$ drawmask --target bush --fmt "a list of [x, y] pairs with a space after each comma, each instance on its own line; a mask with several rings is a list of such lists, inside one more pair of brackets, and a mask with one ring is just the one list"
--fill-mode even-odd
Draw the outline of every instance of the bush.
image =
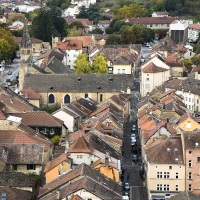
[[60, 136], [56, 135], [51, 138], [51, 139], [54, 143], [55, 145], [59, 145]]

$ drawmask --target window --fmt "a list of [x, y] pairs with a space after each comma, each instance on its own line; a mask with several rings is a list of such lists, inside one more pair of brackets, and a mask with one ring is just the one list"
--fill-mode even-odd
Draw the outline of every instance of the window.
[[162, 191], [162, 184], [157, 184], [157, 191]]
[[149, 81], [149, 78], [146, 78], [146, 81]]
[[189, 102], [191, 102], [191, 98], [189, 98]]
[[53, 94], [50, 94], [48, 100], [49, 103], [55, 103], [55, 98]]
[[192, 179], [192, 172], [189, 172], [188, 177], [188, 179]]
[[[186, 128], [191, 128], [191, 122], [189, 120], [186, 125]], [[190, 107], [190, 106], [189, 105], [189, 107]]]
[[66, 103], [70, 103], [70, 97], [67, 93], [67, 95], [65, 95], [64, 100], [65, 105]]
[[28, 164], [30, 165], [27, 165], [27, 170], [35, 170], [36, 169], [36, 165], [32, 164]]
[[17, 170], [17, 165], [15, 163], [13, 166], [13, 170]]
[[189, 105], [189, 109], [191, 109], [191, 105]]
[[125, 69], [122, 69], [122, 74], [125, 74]]
[[187, 98], [186, 96], [186, 100], [187, 102]]
[[170, 171], [172, 168], [172, 166], [169, 166]]
[[164, 191], [169, 191], [169, 185], [165, 185], [164, 183], [164, 188], [163, 186]]
[[200, 157], [197, 157], [197, 162], [200, 162]]
[[100, 102], [104, 101], [103, 100], [103, 96], [104, 95], [100, 94]]
[[3, 197], [7, 196], [7, 193], [4, 192], [0, 195]]
[[197, 98], [197, 104], [199, 104], [199, 100]]
[[113, 68], [111, 66], [109, 69], [109, 74], [113, 74]]
[[150, 84], [145, 84], [145, 88], [150, 88]]
[[86, 98], [88, 98], [88, 94], [86, 92], [85, 97]]
[[188, 166], [191, 167], [192, 167], [192, 160], [189, 160], [188, 162]]
[[189, 151], [189, 154], [193, 153], [191, 152], [193, 151]]
[[192, 185], [190, 183], [188, 186], [188, 190], [191, 191], [192, 191]]
[[176, 179], [178, 179], [178, 172], [176, 172]]
[[164, 178], [169, 178], [169, 172], [164, 172]]
[[68, 61], [71, 62], [71, 60]]
[[176, 191], [178, 191], [178, 185], [176, 185], [175, 188]]
[[13, 125], [13, 122], [11, 121], [9, 121], [9, 125]]
[[162, 178], [162, 172], [157, 172], [157, 178]]
[[118, 69], [118, 74], [121, 74], [121, 69]]
[[81, 155], [76, 155], [78, 156], [76, 157], [81, 159], [83, 156]]

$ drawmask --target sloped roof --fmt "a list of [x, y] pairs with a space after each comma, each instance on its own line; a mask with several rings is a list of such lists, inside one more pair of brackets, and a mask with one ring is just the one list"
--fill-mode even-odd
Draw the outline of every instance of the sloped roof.
[[167, 138], [167, 139], [151, 147], [146, 150], [147, 159], [149, 163], [158, 164], [179, 164], [179, 165], [184, 163], [181, 138], [180, 136], [175, 136], [173, 137]]
[[0, 183], [1, 187], [0, 188], [3, 186], [16, 187], [18, 188], [25, 187], [23, 188], [28, 187], [34, 187], [34, 183], [35, 184], [33, 179], [29, 176], [21, 172], [1, 172], [0, 175]]
[[6, 144], [8, 145], [3, 144], [5, 145], [0, 145], [0, 159], [4, 160], [6, 164], [37, 164], [41, 165], [43, 160], [43, 145], [39, 144]]
[[80, 41], [82, 43], [82, 47], [86, 47], [85, 48], [92, 44], [94, 44], [94, 43], [91, 36], [79, 36], [75, 37], [65, 37], [63, 41], [70, 40], [76, 41]]
[[200, 135], [199, 137], [200, 132], [199, 130], [195, 130], [197, 131], [194, 131], [190, 133], [187, 132], [183, 132], [184, 143], [185, 145], [185, 149], [196, 149], [198, 148], [194, 145], [197, 143], [200, 147]]
[[170, 200], [200, 200], [200, 196], [198, 196], [192, 192], [190, 191], [183, 191], [185, 192], [181, 192], [177, 194], [176, 195], [171, 197], [171, 198], [168, 199]]
[[[42, 187], [40, 188], [39, 197], [45, 196], [51, 192], [53, 196], [54, 191], [56, 192], [56, 188], [60, 188], [60, 192], [61, 198], [63, 198], [82, 188], [83, 189], [85, 189], [100, 198], [107, 200], [113, 197], [114, 197], [121, 200], [121, 186], [113, 180], [109, 179], [105, 176], [96, 170], [89, 166], [83, 163], [84, 164], [79, 165], [72, 170], [67, 173], [62, 175], [58, 178], [48, 183]], [[69, 185], [68, 183], [72, 180], [76, 180], [77, 181], [72, 181]], [[120, 198], [117, 197], [119, 196]]]
[[17, 112], [32, 111], [33, 111], [33, 107], [32, 107], [28, 104], [18, 100], [18, 99], [12, 96], [12, 97], [6, 94], [2, 93], [0, 95], [0, 101], [4, 103], [6, 106], [10, 107], [16, 111]]
[[[25, 76], [24, 87], [25, 89], [30, 87], [36, 91], [37, 92], [44, 92], [48, 91], [50, 86], [54, 86], [53, 92], [79, 92], [83, 93], [94, 92], [119, 92], [123, 89], [127, 89], [128, 86], [131, 89], [133, 89], [134, 85], [133, 79], [132, 75], [120, 74], [122, 75], [114, 74], [73, 74], [51, 75], [53, 74], [45, 75], [36, 75], [30, 74], [29, 76]], [[111, 82], [110, 78], [111, 76], [112, 80]]]
[[170, 69], [163, 68], [156, 65], [152, 62], [150, 62], [150, 63], [143, 68], [142, 67], [142, 72], [145, 73], [157, 73], [167, 71]]
[[38, 111], [36, 112], [17, 113], [12, 113], [12, 115], [22, 118], [22, 123], [28, 126], [47, 127], [60, 127], [62, 126], [64, 122], [61, 120], [44, 111]]
[[29, 89], [21, 90], [21, 92], [23, 97], [31, 100], [40, 100], [41, 98], [40, 94], [39, 94], [32, 89], [33, 88], [27, 88]]
[[90, 144], [86, 141], [84, 137], [80, 136], [82, 137], [77, 138], [79, 139], [73, 143], [70, 147], [68, 151], [70, 153], [87, 153], [91, 154], [93, 150], [93, 148], [91, 148]]
[[72, 161], [69, 157], [68, 159], [69, 154], [63, 153], [65, 154], [62, 154], [58, 157], [51, 161], [50, 161], [47, 163], [44, 171], [47, 172], [59, 165], [61, 163], [65, 161], [69, 163], [73, 162]]

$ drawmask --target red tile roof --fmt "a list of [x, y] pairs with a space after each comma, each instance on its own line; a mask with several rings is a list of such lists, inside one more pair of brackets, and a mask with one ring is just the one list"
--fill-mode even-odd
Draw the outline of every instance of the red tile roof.
[[78, 140], [74, 142], [75, 143], [71, 145], [68, 151], [70, 153], [92, 153], [92, 150], [89, 144], [85, 139], [84, 137], [79, 137], [79, 138]]
[[142, 72], [145, 73], [155, 73], [162, 72], [170, 70], [165, 68], [159, 67], [152, 62], [151, 61], [148, 65], [143, 68], [142, 67]]
[[17, 113], [12, 113], [12, 115], [22, 118], [22, 123], [28, 126], [46, 127], [60, 127], [62, 126], [64, 122], [61, 120], [55, 117], [44, 111], [35, 111], [35, 112]]
[[200, 24], [189, 24], [188, 27], [189, 28], [200, 30]]
[[27, 88], [29, 89], [23, 90], [21, 92], [23, 97], [28, 99], [31, 100], [40, 100], [41, 98], [40, 94], [39, 94], [31, 88]]
[[32, 107], [29, 105], [19, 100], [15, 97], [8, 96], [7, 94], [1, 93], [0, 96], [0, 101], [4, 103], [6, 106], [11, 108], [17, 112], [20, 112], [33, 111], [33, 107]]

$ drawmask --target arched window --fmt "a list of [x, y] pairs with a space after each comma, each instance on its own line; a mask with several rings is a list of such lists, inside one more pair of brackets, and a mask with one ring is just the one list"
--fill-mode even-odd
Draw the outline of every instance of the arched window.
[[50, 94], [48, 100], [49, 103], [55, 103], [55, 98], [53, 94]]
[[85, 97], [86, 98], [88, 98], [88, 94], [86, 92]]
[[103, 94], [100, 94], [100, 102], [102, 102], [103, 98]]
[[70, 103], [70, 97], [67, 93], [67, 95], [65, 95], [64, 100], [65, 105], [66, 103]]

